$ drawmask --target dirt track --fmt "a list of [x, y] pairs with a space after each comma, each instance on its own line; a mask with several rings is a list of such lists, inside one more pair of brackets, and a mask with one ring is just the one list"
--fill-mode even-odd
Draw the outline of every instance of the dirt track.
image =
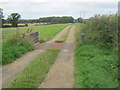
[[[39, 45], [38, 44], [39, 48], [37, 48], [37, 50], [30, 52], [24, 55], [23, 56], [12, 63], [9, 64], [2, 67], [0, 67], [0, 73], [2, 73], [2, 77], [0, 77], [0, 81], [2, 81], [2, 88], [7, 88], [8, 86], [15, 77], [29, 64], [35, 57], [41, 53], [43, 53], [45, 49], [53, 47], [51, 48], [60, 48], [64, 45], [61, 44], [61, 46], [57, 44], [52, 42], [56, 40], [58, 40], [63, 34], [64, 36], [64, 33], [72, 26], [69, 26], [64, 29], [57, 35], [51, 40], [45, 43]], [[61, 47], [55, 47], [56, 45], [60, 46]]]
[[65, 28], [58, 34], [51, 40], [48, 42], [53, 42], [58, 40], [70, 29], [72, 25], [69, 26]]
[[75, 46], [74, 42], [75, 32], [76, 27], [77, 26], [73, 25], [69, 32], [66, 42], [61, 50], [61, 51], [55, 63], [51, 68], [50, 71], [47, 76], [43, 82], [39, 87], [40, 88], [72, 88], [73, 86], [74, 76], [73, 78], [74, 65], [73, 61], [74, 57], [74, 52]]

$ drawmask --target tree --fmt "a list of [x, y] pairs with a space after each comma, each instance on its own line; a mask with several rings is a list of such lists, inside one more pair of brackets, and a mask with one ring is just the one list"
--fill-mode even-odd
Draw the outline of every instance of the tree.
[[13, 13], [7, 17], [9, 18], [7, 19], [9, 23], [11, 23], [13, 27], [17, 27], [18, 22], [21, 17], [22, 16], [18, 13]]
[[2, 13], [3, 9], [0, 8], [0, 28], [1, 28], [3, 23], [2, 23], [4, 15], [3, 17], [3, 11]]
[[41, 22], [44, 22], [53, 24], [66, 23], [73, 23], [74, 22], [74, 18], [69, 16], [65, 16], [61, 17], [49, 17], [39, 18], [40, 23]]
[[83, 18], [79, 17], [80, 18], [77, 18], [76, 22], [79, 23], [83, 23]]

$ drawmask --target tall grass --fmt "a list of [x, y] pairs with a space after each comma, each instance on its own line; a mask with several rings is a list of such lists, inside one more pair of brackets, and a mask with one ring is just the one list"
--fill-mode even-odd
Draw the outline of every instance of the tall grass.
[[33, 45], [31, 41], [22, 37], [18, 34], [14, 35], [16, 36], [10, 38], [10, 39], [5, 40], [2, 44], [2, 64], [4, 65], [12, 62], [16, 59], [18, 58], [23, 54], [34, 49]]
[[118, 20], [117, 14], [113, 15], [96, 15], [88, 20], [87, 21], [83, 29], [86, 35], [87, 40], [91, 41], [91, 43], [93, 43], [97, 46], [104, 48], [111, 49], [116, 49], [118, 42], [118, 22], [117, 18]]

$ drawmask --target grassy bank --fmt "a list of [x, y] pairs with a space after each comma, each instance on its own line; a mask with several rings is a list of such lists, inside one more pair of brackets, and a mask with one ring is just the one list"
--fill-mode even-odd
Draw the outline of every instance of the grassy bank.
[[17, 34], [14, 38], [8, 39], [2, 43], [2, 64], [4, 65], [12, 62], [18, 58], [23, 54], [34, 49], [34, 47], [30, 40], [25, 39], [21, 37], [18, 35], [17, 37]]
[[[71, 24], [54, 24], [52, 25], [48, 25], [36, 26], [22, 27], [18, 28], [20, 29], [19, 32], [21, 33], [25, 33], [29, 30], [27, 29], [32, 29], [32, 31], [36, 31], [39, 32], [39, 38], [41, 42], [43, 42], [47, 41], [51, 39], [63, 29], [67, 26]], [[16, 32], [14, 31], [9, 31], [12, 30], [16, 30], [16, 28], [3, 28], [2, 34], [3, 32], [3, 37], [7, 37], [7, 34], [12, 34]]]
[[[75, 75], [74, 87], [77, 88], [117, 88], [118, 86], [118, 64], [117, 47], [117, 43], [116, 45], [117, 37], [117, 28], [116, 23], [117, 25], [116, 15], [113, 15], [109, 16], [97, 16], [90, 19], [85, 22], [85, 24], [79, 25], [78, 26], [78, 32], [76, 35], [76, 44], [77, 44], [75, 52], [75, 71], [74, 75]], [[80, 36], [80, 32], [85, 34], [85, 39], [84, 37], [81, 41]]]
[[49, 49], [47, 50], [43, 53], [41, 55], [37, 55], [39, 56], [34, 60], [21, 72], [9, 86], [9, 88], [37, 88], [44, 79], [49, 70], [51, 66], [54, 62], [58, 55], [59, 51], [58, 49]]
[[118, 58], [112, 54], [110, 54], [110, 51], [103, 50], [96, 48], [94, 47], [96, 46], [90, 45], [78, 45], [75, 52], [75, 78], [74, 87], [77, 88], [116, 88], [118, 84], [117, 79], [117, 60]]

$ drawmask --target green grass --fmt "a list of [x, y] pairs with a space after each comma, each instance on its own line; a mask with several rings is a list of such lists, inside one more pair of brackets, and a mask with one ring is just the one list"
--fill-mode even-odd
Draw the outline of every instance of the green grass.
[[[97, 33], [99, 32], [89, 31], [89, 28], [87, 27], [83, 24], [78, 25], [76, 36], [76, 43], [75, 58], [74, 63], [75, 61], [75, 66], [74, 77], [75, 75], [74, 86], [76, 88], [117, 88], [118, 86], [118, 66], [118, 56], [116, 55], [116, 51], [112, 49], [108, 49], [105, 47], [100, 47], [99, 44], [103, 42], [101, 42], [97, 41], [95, 45], [95, 42], [92, 42], [92, 36], [99, 34]], [[80, 40], [80, 30], [81, 30], [85, 33], [86, 37], [82, 40]]]
[[58, 49], [49, 49], [47, 50], [43, 53], [41, 55], [37, 55], [39, 56], [35, 58], [37, 59], [34, 60], [21, 72], [9, 86], [9, 88], [37, 88], [44, 79], [46, 76], [46, 75], [48, 72], [51, 66], [54, 62], [58, 55], [59, 51]]
[[64, 34], [64, 35], [58, 40], [54, 42], [61, 43], [65, 42], [69, 33], [71, 26], [68, 31], [65, 33]]
[[8, 39], [2, 43], [2, 51], [1, 49], [2, 53], [2, 64], [4, 65], [12, 62], [18, 58], [23, 54], [25, 54], [25, 53], [34, 49], [34, 47], [30, 40], [27, 40], [23, 38], [18, 35], [19, 36], [14, 36], [14, 38]]
[[88, 45], [86, 44], [80, 45], [78, 44], [75, 51], [75, 78], [74, 87], [77, 88], [116, 88], [118, 86], [117, 77], [118, 73], [117, 72], [117, 62], [118, 58], [113, 53], [112, 55], [110, 50], [105, 50], [96, 48], [92, 45]]
[[[51, 39], [63, 29], [67, 26], [71, 24], [52, 24], [54, 25], [49, 25], [35, 26], [24, 27], [20, 27], [20, 33], [25, 33], [29, 30], [27, 29], [32, 29], [32, 31], [38, 31], [39, 33], [39, 38], [41, 42], [43, 42], [47, 41]], [[6, 35], [8, 34], [15, 33], [15, 31], [4, 31], [5, 30], [16, 30], [16, 28], [3, 28], [3, 31], [4, 32], [2, 32], [4, 36], [2, 37], [8, 37]]]

